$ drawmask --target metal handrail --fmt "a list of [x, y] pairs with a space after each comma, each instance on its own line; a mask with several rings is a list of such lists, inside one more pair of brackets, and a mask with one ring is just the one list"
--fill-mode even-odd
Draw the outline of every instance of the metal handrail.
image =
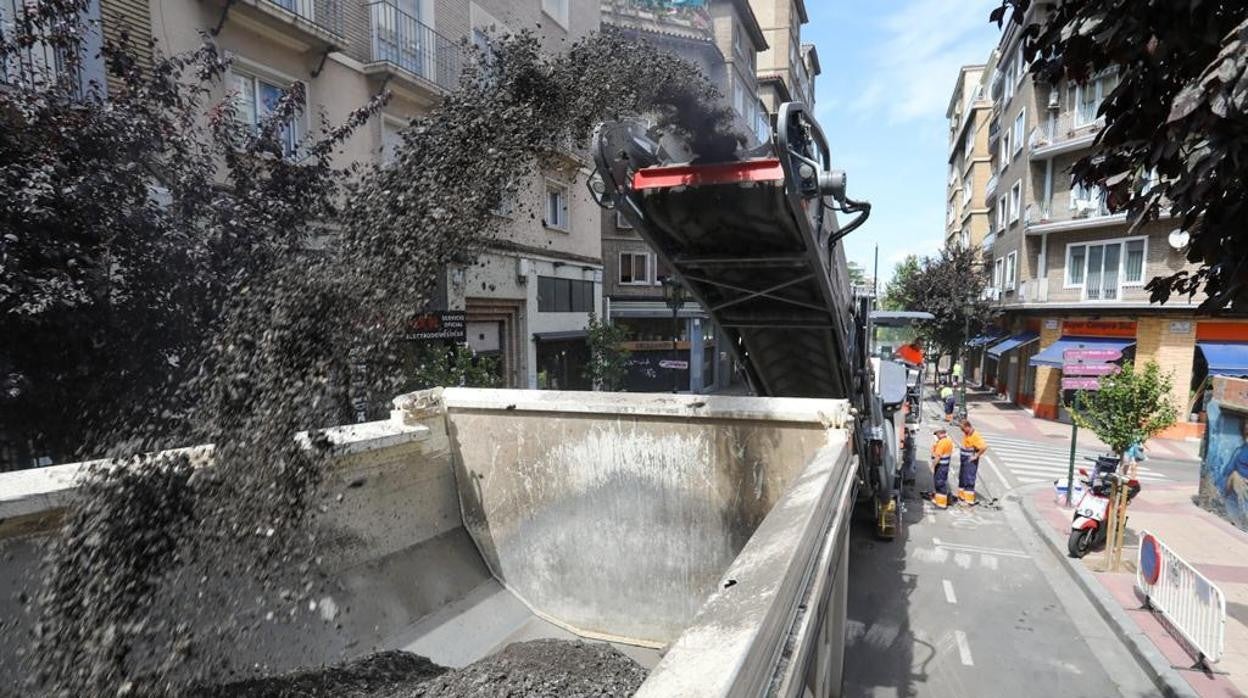
[[388, 0], [369, 3], [371, 29], [372, 57], [373, 62], [387, 62], [446, 89], [452, 89], [457, 85], [462, 68], [462, 53], [458, 43], [442, 35]]
[[265, 4], [280, 8], [295, 15], [300, 19], [319, 28], [338, 36], [343, 36], [343, 12], [340, 0], [260, 0]]

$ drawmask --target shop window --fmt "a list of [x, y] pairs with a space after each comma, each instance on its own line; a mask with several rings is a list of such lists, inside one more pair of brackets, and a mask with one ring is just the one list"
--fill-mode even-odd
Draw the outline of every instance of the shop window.
[[595, 282], [575, 279], [565, 279], [554, 277], [538, 276], [538, 312], [575, 312], [586, 313], [593, 311]]

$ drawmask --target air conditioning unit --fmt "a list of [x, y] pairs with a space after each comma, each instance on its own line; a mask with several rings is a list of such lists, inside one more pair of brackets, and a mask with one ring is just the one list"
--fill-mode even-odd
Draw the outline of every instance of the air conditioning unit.
[[989, 287], [984, 289], [983, 294], [983, 299], [991, 301], [999, 301], [1001, 297], [1001, 289], [996, 287]]
[[1073, 215], [1074, 218], [1085, 218], [1089, 217], [1096, 207], [1096, 203], [1094, 202], [1083, 200], [1079, 200], [1075, 202], [1075, 209]]
[[525, 258], [518, 258], [516, 265], [517, 281], [522, 284], [527, 283], [529, 276], [534, 273], [532, 260]]
[[1056, 88], [1049, 91], [1048, 104], [1048, 108], [1054, 110], [1060, 109], [1060, 93]]

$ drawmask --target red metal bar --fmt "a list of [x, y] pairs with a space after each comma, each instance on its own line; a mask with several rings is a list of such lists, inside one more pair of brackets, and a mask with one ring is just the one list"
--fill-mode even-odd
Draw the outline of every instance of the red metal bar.
[[724, 184], [771, 181], [784, 181], [784, 173], [780, 161], [776, 159], [763, 159], [747, 161], [706, 165], [689, 165], [647, 168], [637, 171], [633, 176], [632, 186], [634, 190], [670, 188], [679, 186]]

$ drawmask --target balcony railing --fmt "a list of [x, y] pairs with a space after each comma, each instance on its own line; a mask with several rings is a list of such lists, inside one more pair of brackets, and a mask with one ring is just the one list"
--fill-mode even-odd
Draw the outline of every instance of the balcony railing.
[[448, 90], [456, 88], [462, 68], [462, 55], [459, 45], [405, 12], [393, 3], [384, 1], [369, 4], [372, 30], [372, 61], [391, 64]]
[[1020, 282], [1019, 293], [1018, 292], [1019, 300], [1025, 303], [1043, 303], [1048, 301], [1048, 279], [1030, 279]]
[[988, 137], [989, 149], [994, 150], [1001, 133], [1000, 122], [998, 118], [994, 118], [989, 124]]
[[314, 26], [318, 29], [339, 37], [343, 36], [343, 17], [342, 4], [340, 0], [258, 0], [257, 5], [268, 9], [279, 8], [292, 14], [300, 20]]
[[994, 173], [989, 179], [985, 188], [985, 196], [990, 197], [995, 192], [999, 183], [999, 173]]
[[1054, 155], [1081, 149], [1091, 145], [1101, 125], [1100, 120], [1083, 120], [1076, 111], [1065, 110], [1052, 116], [1032, 129], [1029, 138], [1029, 146], [1033, 153], [1041, 156]]
[[1025, 208], [1024, 219], [1026, 227], [1045, 226], [1067, 224], [1074, 225], [1084, 221], [1093, 221], [1104, 218], [1123, 217], [1125, 214], [1114, 214], [1110, 212], [1103, 196], [1095, 199], [1075, 199], [1073, 207], [1067, 205], [1057, 206], [1030, 204]]

